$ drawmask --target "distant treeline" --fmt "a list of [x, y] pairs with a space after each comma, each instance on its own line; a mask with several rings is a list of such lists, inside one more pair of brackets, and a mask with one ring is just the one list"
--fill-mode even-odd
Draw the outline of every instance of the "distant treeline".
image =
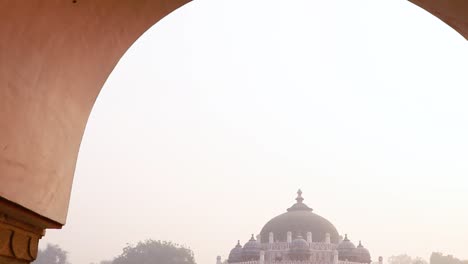
[[[192, 250], [184, 246], [167, 241], [146, 240], [134, 245], [128, 245], [123, 249], [121, 254], [112, 260], [105, 261], [101, 261], [100, 264], [152, 264], [156, 263], [161, 264], [196, 264], [194, 254]], [[58, 245], [48, 244], [46, 248], [39, 251], [37, 259], [31, 264], [70, 264], [68, 257], [68, 252], [64, 250]]]
[[435, 252], [431, 254], [430, 260], [430, 264], [468, 264], [468, 260], [461, 260], [452, 256], [453, 255], [445, 255], [445, 256], [441, 253]]
[[[186, 247], [167, 241], [146, 240], [134, 245], [127, 245], [123, 250], [121, 254], [112, 260], [106, 261], [101, 261], [100, 264], [149, 264], [154, 263], [156, 259], [158, 264], [196, 264], [194, 254], [192, 250]], [[71, 264], [68, 260], [68, 253], [57, 245], [53, 245], [49, 244], [45, 249], [39, 251], [38, 258], [32, 264]], [[433, 252], [430, 257], [429, 264], [468, 264], [468, 260], [461, 260], [451, 255], [444, 255], [441, 253]], [[388, 259], [388, 264], [427, 264], [428, 262], [422, 258], [418, 257], [413, 257], [403, 254], [402, 255], [392, 256]]]

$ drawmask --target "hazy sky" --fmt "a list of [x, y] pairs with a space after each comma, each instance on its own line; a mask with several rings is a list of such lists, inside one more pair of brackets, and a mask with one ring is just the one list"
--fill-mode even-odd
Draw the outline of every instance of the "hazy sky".
[[258, 234], [265, 223], [293, 204], [297, 188], [303, 188], [305, 201], [317, 213], [330, 220], [341, 234], [347, 233], [354, 242], [362, 239], [374, 258], [403, 253], [428, 258], [431, 251], [440, 251], [468, 259], [468, 116], [467, 43], [460, 35], [436, 18], [407, 1], [350, 1], [198, 0], [183, 7], [159, 22], [137, 41], [121, 60], [103, 88], [90, 118], [80, 151], [67, 225], [60, 231], [49, 231], [40, 244], [56, 243], [68, 250], [73, 264], [86, 264], [116, 257], [127, 243], [134, 243], [147, 238], [169, 240], [191, 246], [199, 264], [215, 263], [217, 254], [226, 257], [239, 238], [244, 244], [252, 232]]

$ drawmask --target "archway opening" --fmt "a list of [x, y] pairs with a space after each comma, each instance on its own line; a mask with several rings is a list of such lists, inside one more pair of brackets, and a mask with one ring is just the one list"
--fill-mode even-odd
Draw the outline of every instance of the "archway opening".
[[[332, 219], [341, 231], [350, 230], [366, 238], [371, 248], [385, 256], [405, 251], [420, 255], [445, 247], [463, 258], [464, 224], [468, 219], [465, 194], [466, 152], [466, 81], [463, 77], [467, 54], [462, 38], [450, 28], [409, 3], [387, 3], [361, 2], [362, 6], [343, 3], [254, 3], [243, 1], [218, 3], [214, 2], [193, 2], [153, 26], [125, 55], [108, 81], [93, 110], [82, 145], [68, 225], [60, 232], [51, 231], [41, 243], [58, 242], [69, 250], [73, 259], [84, 263], [112, 257], [128, 242], [135, 242], [148, 237], [174, 240], [189, 245], [194, 249], [200, 263], [212, 261], [216, 254], [226, 253], [237, 239], [243, 239], [260, 228], [269, 217], [289, 206], [291, 196], [297, 187], [303, 188], [310, 206]], [[447, 231], [446, 218], [457, 219], [452, 223], [453, 232]], [[69, 238], [78, 231], [87, 239]], [[437, 241], [454, 241], [437, 248]], [[88, 240], [96, 241], [100, 246], [89, 245]], [[401, 239], [409, 233], [413, 239]]]

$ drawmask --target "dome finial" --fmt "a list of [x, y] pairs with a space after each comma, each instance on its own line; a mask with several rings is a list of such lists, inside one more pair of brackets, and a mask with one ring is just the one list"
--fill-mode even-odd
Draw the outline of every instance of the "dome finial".
[[302, 196], [302, 192], [301, 189], [298, 189], [297, 194], [298, 195], [296, 199], [296, 200], [298, 203], [302, 203], [304, 199]]
[[287, 209], [288, 213], [290, 211], [312, 211], [312, 209], [307, 206], [307, 205], [303, 203], [304, 198], [302, 197], [302, 193], [301, 189], [298, 189], [297, 194], [296, 203], [291, 207]]
[[349, 241], [348, 236], [346, 233], [345, 236], [344, 241]]
[[252, 234], [251, 237], [250, 241], [255, 241], [254, 234]]

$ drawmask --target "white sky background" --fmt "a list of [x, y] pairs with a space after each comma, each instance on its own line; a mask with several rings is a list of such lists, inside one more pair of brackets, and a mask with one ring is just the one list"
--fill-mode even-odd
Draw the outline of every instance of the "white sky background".
[[296, 190], [302, 187], [307, 204], [334, 224], [341, 234], [347, 233], [356, 244], [360, 239], [371, 251], [373, 259], [403, 253], [428, 258], [432, 251], [440, 251], [467, 259], [468, 229], [468, 90], [467, 71], [468, 51], [466, 41], [452, 29], [431, 15], [406, 1], [279, 1], [267, 0], [199, 1], [184, 6], [158, 23], [139, 39], [125, 55], [109, 78], [97, 101], [90, 118], [80, 151], [67, 225], [60, 231], [49, 231], [40, 244], [56, 243], [68, 250], [73, 264], [86, 264], [116, 257], [125, 245], [149, 238], [174, 241], [192, 247], [199, 264], [215, 263], [217, 254], [226, 257], [239, 238], [244, 244], [252, 232], [257, 234], [268, 220], [281, 213], [294, 202]]

